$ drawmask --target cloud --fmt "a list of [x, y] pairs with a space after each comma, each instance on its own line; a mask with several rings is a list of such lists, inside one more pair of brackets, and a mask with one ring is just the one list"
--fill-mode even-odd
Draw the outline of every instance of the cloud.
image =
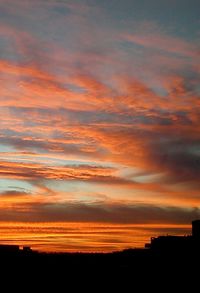
[[123, 36], [124, 39], [128, 41], [148, 48], [152, 48], [152, 49], [165, 51], [165, 52], [193, 58], [195, 57], [199, 57], [198, 47], [186, 41], [179, 38], [170, 36], [165, 34], [152, 33], [150, 34], [139, 35], [135, 34], [130, 34]]
[[68, 180], [88, 180], [101, 182], [116, 182], [121, 179], [115, 179], [114, 174], [115, 169], [107, 167], [83, 165], [77, 166], [79, 165], [67, 166], [46, 166], [41, 164], [33, 163], [12, 162], [6, 161], [1, 161], [0, 163], [1, 169], [0, 173], [2, 177], [22, 179], [32, 180], [45, 179]]
[[182, 136], [170, 137], [163, 138], [163, 141], [157, 142], [152, 143], [151, 148], [149, 159], [153, 160], [151, 162], [156, 164], [158, 168], [164, 170], [170, 174], [171, 180], [176, 182], [179, 181], [198, 181], [198, 175], [200, 171], [200, 158], [199, 156], [200, 140], [191, 139], [187, 137]]
[[177, 207], [145, 205], [109, 204], [96, 204], [90, 205], [79, 203], [67, 203], [63, 204], [55, 203], [30, 203], [32, 202], [26, 204], [26, 209], [24, 209], [24, 205], [19, 205], [14, 208], [1, 209], [1, 213], [0, 220], [27, 221], [31, 218], [32, 222], [82, 222], [128, 224], [167, 224], [187, 224], [199, 216], [199, 208], [189, 209], [185, 209]]
[[[0, 171], [0, 177], [14, 180], [34, 182], [38, 190], [34, 195], [43, 195], [39, 198], [43, 203], [44, 193], [49, 195], [56, 190], [59, 181], [74, 182], [74, 188], [81, 189], [79, 183], [88, 183], [83, 188], [83, 195], [87, 193], [88, 184], [94, 188], [110, 188], [108, 197], [120, 197], [150, 201], [159, 204], [165, 202], [182, 206], [198, 205], [199, 148], [200, 144], [199, 127], [200, 114], [198, 65], [199, 55], [196, 40], [192, 42], [170, 33], [167, 29], [160, 29], [157, 24], [150, 25], [135, 22], [128, 28], [126, 21], [122, 26], [98, 7], [81, 3], [49, 1], [7, 1], [0, 1], [4, 14], [0, 31], [3, 56], [0, 62], [1, 86], [0, 111], [1, 118], [0, 131], [0, 142], [8, 151], [1, 154]], [[93, 220], [108, 217], [109, 221], [117, 221], [114, 215], [114, 211], [122, 222], [133, 214], [138, 219], [140, 212], [142, 216], [145, 209], [114, 206], [106, 215], [106, 208], [94, 204], [94, 208], [80, 204], [76, 207], [71, 206], [71, 219], [86, 219], [86, 215]], [[52, 213], [52, 218], [68, 219], [60, 207], [60, 217], [56, 212], [55, 204], [47, 206], [37, 207]], [[161, 217], [168, 213], [163, 209], [146, 209], [148, 217], [152, 212]], [[46, 186], [41, 185], [46, 180], [54, 186], [45, 191]], [[60, 190], [60, 196], [53, 194], [59, 202], [64, 195]], [[63, 162], [70, 158], [74, 163], [69, 166]], [[34, 199], [27, 194], [28, 205]], [[174, 213], [181, 214], [183, 210], [175, 209]], [[171, 208], [167, 217], [174, 216]], [[181, 184], [187, 189], [185, 192]]]

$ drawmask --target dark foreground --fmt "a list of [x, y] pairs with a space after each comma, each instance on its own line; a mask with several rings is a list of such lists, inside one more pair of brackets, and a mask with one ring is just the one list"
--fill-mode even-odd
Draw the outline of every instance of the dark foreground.
[[[78, 253], [73, 254], [69, 253], [58, 254], [36, 253], [33, 252], [29, 253], [0, 254], [1, 270], [1, 280], [9, 279], [7, 286], [19, 285], [23, 285], [28, 282], [27, 293], [35, 286], [38, 286], [38, 292], [42, 285], [46, 287], [45, 292], [57, 287], [56, 292], [60, 292], [65, 291], [72, 292], [76, 291], [75, 288], [83, 290], [94, 285], [93, 292], [99, 292], [100, 287], [109, 285], [114, 286], [124, 286], [123, 292], [141, 292], [133, 290], [134, 286], [146, 287], [150, 289], [163, 285], [161, 292], [167, 292], [163, 289], [170, 284], [177, 285], [190, 286], [191, 293], [191, 286], [195, 284], [195, 280], [198, 281], [200, 277], [200, 253], [197, 251], [153, 251], [149, 249], [132, 249], [119, 252], [104, 254], [90, 253], [92, 254]], [[66, 290], [68, 286], [73, 286], [74, 290]], [[125, 289], [126, 285], [131, 290]], [[65, 290], [60, 290], [64, 286]]]

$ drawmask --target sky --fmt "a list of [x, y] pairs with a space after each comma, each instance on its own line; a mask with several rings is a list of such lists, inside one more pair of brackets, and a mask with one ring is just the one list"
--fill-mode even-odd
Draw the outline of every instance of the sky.
[[189, 234], [191, 221], [200, 217], [200, 41], [199, 0], [81, 0], [0, 0], [0, 242], [5, 243], [27, 243], [38, 249], [53, 251], [107, 251], [142, 246], [149, 237], [162, 233]]

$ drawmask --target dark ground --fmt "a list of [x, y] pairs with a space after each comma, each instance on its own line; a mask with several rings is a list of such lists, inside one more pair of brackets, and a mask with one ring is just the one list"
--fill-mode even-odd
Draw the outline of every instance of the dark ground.
[[[45, 291], [61, 292], [87, 291], [92, 289], [93, 292], [106, 291], [107, 287], [124, 292], [143, 292], [144, 287], [151, 291], [157, 288], [159, 292], [173, 291], [174, 286], [178, 286], [180, 292], [181, 286], [184, 286], [184, 291], [193, 292], [199, 292], [199, 284], [197, 288], [195, 282], [199, 283], [200, 277], [200, 253], [193, 251], [167, 251], [163, 252], [153, 251], [146, 249], [132, 249], [119, 252], [103, 254], [101, 253], [93, 253], [89, 254], [83, 253], [67, 253], [59, 254], [37, 253], [24, 253], [0, 254], [1, 272], [0, 271], [1, 281], [6, 281], [8, 292], [12, 292], [11, 287], [15, 286], [15, 292], [24, 286], [27, 288], [26, 292], [44, 291], [44, 287]], [[192, 290], [193, 285], [198, 289]], [[136, 290], [139, 286], [140, 290]], [[189, 289], [186, 291], [187, 285]], [[167, 291], [168, 286], [170, 287]]]

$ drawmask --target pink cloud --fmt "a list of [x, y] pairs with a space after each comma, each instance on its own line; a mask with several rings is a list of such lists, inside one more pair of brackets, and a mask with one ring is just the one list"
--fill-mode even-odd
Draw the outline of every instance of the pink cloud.
[[165, 34], [154, 32], [156, 33], [136, 34], [126, 34], [122, 36], [122, 39], [126, 40], [126, 41], [140, 45], [145, 47], [148, 48], [159, 50], [161, 50], [167, 53], [177, 54], [177, 56], [183, 56], [193, 58], [199, 58], [199, 51], [196, 45], [179, 38], [180, 37], [175, 37]]

